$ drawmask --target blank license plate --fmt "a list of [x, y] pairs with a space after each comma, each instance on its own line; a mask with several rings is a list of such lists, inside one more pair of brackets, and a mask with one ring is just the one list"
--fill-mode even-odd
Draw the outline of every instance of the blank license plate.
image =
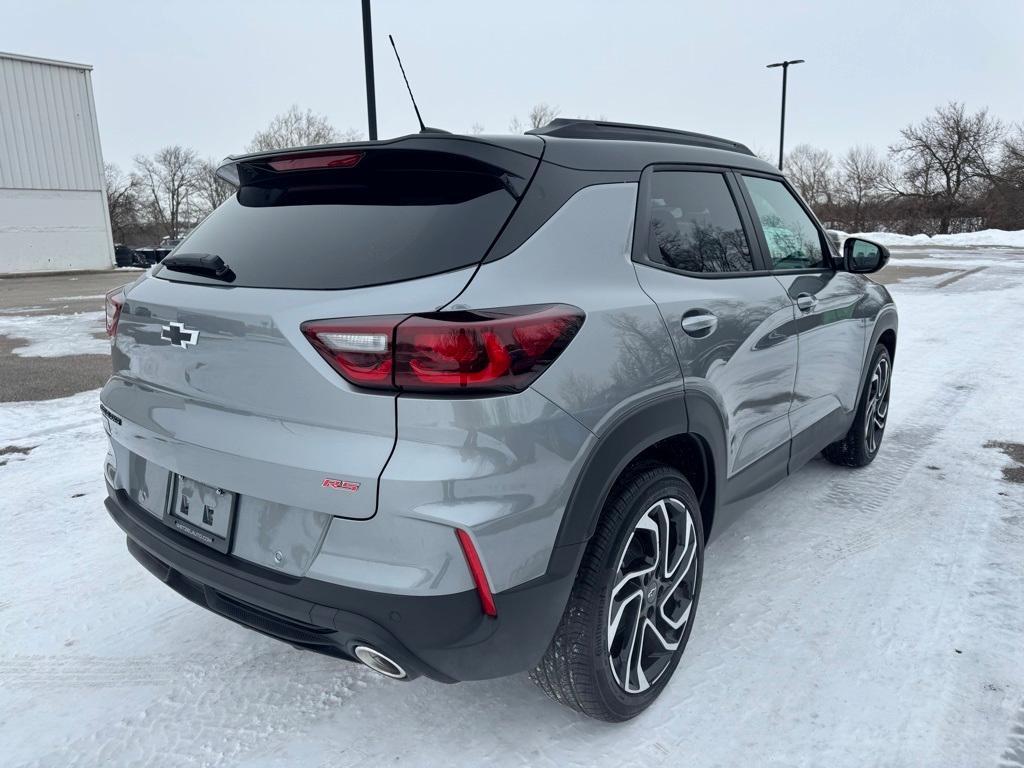
[[170, 509], [166, 522], [178, 531], [223, 553], [228, 552], [234, 512], [236, 494], [201, 483], [178, 475]]

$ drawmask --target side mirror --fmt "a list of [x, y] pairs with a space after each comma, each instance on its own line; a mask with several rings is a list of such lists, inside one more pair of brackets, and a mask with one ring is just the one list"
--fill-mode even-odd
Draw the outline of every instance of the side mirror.
[[853, 273], [872, 273], [881, 269], [888, 262], [890, 255], [889, 250], [881, 244], [859, 238], [851, 237], [846, 239], [843, 246], [844, 264], [846, 271]]

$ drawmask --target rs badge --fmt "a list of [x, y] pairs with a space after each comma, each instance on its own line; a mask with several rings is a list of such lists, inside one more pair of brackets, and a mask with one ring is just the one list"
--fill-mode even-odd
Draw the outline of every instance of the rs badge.
[[360, 483], [354, 481], [329, 478], [324, 478], [322, 482], [322, 487], [352, 492], [359, 491]]

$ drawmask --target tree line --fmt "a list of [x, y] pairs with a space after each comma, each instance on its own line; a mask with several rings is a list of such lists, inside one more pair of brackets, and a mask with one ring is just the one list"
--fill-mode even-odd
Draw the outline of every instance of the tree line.
[[906, 126], [884, 153], [869, 146], [855, 146], [837, 159], [829, 151], [806, 144], [800, 144], [785, 156], [784, 169], [788, 178], [827, 226], [854, 232], [882, 230], [907, 234], [944, 234], [990, 228], [1014, 230], [1024, 228], [1024, 124], [1008, 125], [989, 114], [986, 108], [970, 113], [961, 102], [949, 102], [918, 122]]
[[[179, 238], [233, 193], [233, 187], [216, 175], [218, 164], [213, 158], [202, 159], [194, 149], [173, 145], [161, 149], [151, 155], [136, 155], [131, 171], [125, 172], [114, 164], [105, 164], [106, 189], [113, 237], [116, 242], [135, 246], [155, 244], [163, 237]], [[363, 137], [357, 130], [339, 131], [323, 116], [294, 105], [289, 110], [274, 117], [266, 128], [256, 133], [246, 147], [247, 153], [291, 147], [359, 140]]]
[[[192, 149], [178, 145], [163, 148], [151, 155], [137, 155], [133, 160], [133, 168], [126, 172], [114, 164], [106, 164], [105, 170], [108, 205], [114, 241], [132, 246], [153, 245], [163, 237], [180, 238], [231, 194], [234, 188], [216, 175], [218, 164], [213, 158], [203, 159]], [[257, 132], [245, 148], [248, 153], [293, 147], [362, 140], [364, 135], [356, 130], [338, 131], [325, 116], [292, 105], [287, 111], [274, 117], [266, 128]], [[557, 116], [559, 107], [540, 102], [531, 109], [525, 121], [513, 116], [508, 127], [510, 134], [545, 125]], [[482, 124], [474, 123], [469, 133], [480, 134], [486, 130]]]
[[[1024, 124], [1006, 124], [983, 109], [970, 113], [962, 103], [951, 102], [900, 131], [898, 140], [882, 151], [870, 146], [854, 146], [837, 158], [827, 150], [807, 144], [796, 145], [785, 157], [785, 174], [828, 227], [854, 232], [883, 230], [908, 234], [961, 232], [987, 228], [1014, 229], [1024, 228]], [[131, 245], [152, 244], [164, 236], [179, 238], [232, 193], [232, 187], [216, 176], [217, 162], [202, 158], [192, 149], [176, 145], [134, 158], [132, 171], [125, 172], [112, 163], [106, 166], [107, 195], [114, 240]], [[245, 149], [251, 152], [363, 139], [358, 130], [339, 131], [323, 116], [295, 106], [273, 118], [265, 129], [257, 132]], [[507, 127], [510, 134], [542, 126], [559, 115], [559, 107], [539, 102], [523, 121], [514, 116]], [[482, 134], [485, 126], [474, 122], [469, 133]]]

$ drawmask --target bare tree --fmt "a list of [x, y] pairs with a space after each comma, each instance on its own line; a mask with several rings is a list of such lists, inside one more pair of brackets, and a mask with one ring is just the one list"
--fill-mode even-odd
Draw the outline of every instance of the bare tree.
[[196, 187], [197, 207], [200, 215], [206, 216], [215, 209], [234, 192], [233, 186], [216, 175], [218, 165], [211, 159], [199, 161], [197, 174]]
[[1019, 229], [1024, 221], [1024, 123], [1015, 126], [1003, 141], [997, 170], [991, 180], [991, 185], [985, 196], [983, 209], [986, 227], [1006, 229]]
[[294, 103], [286, 112], [276, 115], [264, 130], [257, 132], [246, 149], [253, 152], [358, 140], [362, 139], [362, 134], [353, 129], [343, 132], [338, 131], [325, 116], [314, 113], [310, 108], [303, 111]]
[[778, 158], [773, 153], [774, 151], [755, 143], [752, 143], [747, 146], [754, 154], [758, 158], [774, 166], [777, 164]]
[[984, 109], [969, 115], [962, 103], [950, 102], [920, 123], [909, 125], [901, 131], [902, 140], [890, 147], [890, 153], [900, 164], [895, 177], [888, 180], [887, 184], [896, 196], [916, 198], [927, 204], [927, 208], [938, 221], [938, 232], [948, 233], [955, 215], [964, 215], [967, 206], [978, 194], [984, 182], [992, 177], [994, 161], [1004, 134], [1004, 126]]
[[104, 165], [105, 184], [108, 208], [114, 242], [124, 242], [129, 231], [137, 227], [139, 218], [139, 188], [136, 180], [130, 175], [124, 174], [116, 164], [108, 163]]
[[544, 102], [540, 102], [532, 107], [528, 115], [528, 120], [529, 128], [525, 129], [523, 121], [517, 116], [513, 116], [509, 122], [508, 131], [513, 134], [518, 134], [530, 129], [534, 129], [542, 127], [558, 116], [559, 107], [549, 105]]
[[885, 163], [872, 146], [855, 146], [847, 151], [840, 161], [837, 188], [837, 195], [846, 212], [847, 226], [851, 227], [851, 231], [859, 232], [869, 230], [870, 226], [866, 216], [870, 203], [879, 197], [886, 170]]
[[546, 125], [558, 116], [559, 106], [551, 106], [546, 103], [542, 102], [532, 106], [529, 115], [529, 121], [532, 129], [540, 128]]
[[136, 172], [133, 177], [141, 191], [140, 196], [151, 220], [170, 238], [180, 237], [186, 225], [191, 224], [195, 216], [194, 205], [199, 173], [199, 163], [196, 151], [176, 145], [163, 148], [151, 157], [140, 155], [135, 157]]
[[484, 133], [485, 129], [484, 125], [478, 122], [474, 122], [471, 127], [470, 131], [472, 135], [479, 135]]
[[832, 156], [827, 150], [814, 147], [805, 143], [796, 146], [788, 153], [784, 164], [787, 176], [803, 198], [811, 205], [826, 205], [832, 202], [835, 180], [835, 166]]

